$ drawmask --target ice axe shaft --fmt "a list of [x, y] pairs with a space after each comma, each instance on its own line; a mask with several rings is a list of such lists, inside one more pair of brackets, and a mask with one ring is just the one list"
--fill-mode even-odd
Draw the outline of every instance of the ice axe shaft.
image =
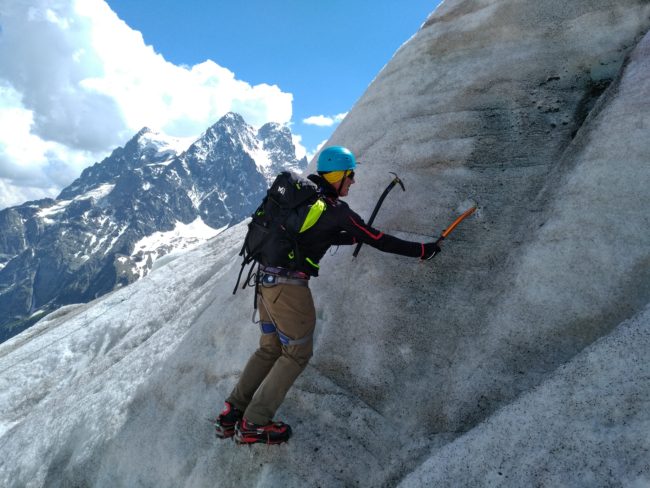
[[[388, 194], [393, 188], [396, 184], [400, 185], [403, 191], [406, 191], [403, 183], [396, 173], [390, 172], [394, 177], [390, 183], [381, 195], [375, 206], [371, 215], [367, 223], [370, 227], [371, 226], [384, 200]], [[363, 244], [361, 242], [357, 244], [352, 256], [356, 258]]]
[[440, 243], [443, 240], [466, 218], [472, 214], [477, 208], [476, 204], [462, 214], [449, 226], [445, 229], [437, 240], [436, 244]]

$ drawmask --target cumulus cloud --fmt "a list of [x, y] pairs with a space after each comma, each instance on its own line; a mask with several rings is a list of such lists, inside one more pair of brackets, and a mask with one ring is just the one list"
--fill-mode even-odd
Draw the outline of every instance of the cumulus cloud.
[[299, 159], [308, 155], [307, 149], [303, 146], [302, 141], [302, 136], [295, 134], [292, 133], [292, 141], [294, 145], [296, 153], [296, 157]]
[[30, 200], [56, 196], [61, 188], [78, 176], [81, 168], [98, 159], [102, 154], [81, 149], [73, 150], [63, 144], [49, 140], [45, 140], [31, 132], [34, 122], [34, 112], [23, 107], [20, 94], [4, 81], [0, 79], [0, 208], [14, 205]]
[[141, 34], [119, 19], [104, 0], [9, 0], [0, 4], [0, 178], [4, 179], [0, 200], [0, 208], [17, 203], [9, 194], [37, 194], [40, 188], [43, 195], [51, 196], [52, 188], [60, 188], [74, 179], [83, 167], [93, 163], [127, 140], [144, 125], [172, 136], [197, 136], [228, 111], [239, 112], [251, 125], [258, 126], [270, 121], [286, 123], [292, 116], [292, 95], [268, 84], [252, 85], [236, 78], [234, 73], [210, 60], [191, 66], [178, 66], [168, 62], [150, 46], [146, 45]]
[[330, 127], [339, 122], [343, 120], [347, 114], [347, 112], [332, 116], [318, 115], [308, 117], [303, 119], [303, 123], [309, 125], [313, 125], [323, 127]]
[[314, 157], [322, 148], [326, 143], [327, 139], [321, 141], [313, 151], [309, 151], [303, 144], [302, 136], [297, 134], [292, 134], [292, 141], [294, 145], [296, 152], [296, 157], [300, 159], [306, 156], [308, 163], [311, 162]]

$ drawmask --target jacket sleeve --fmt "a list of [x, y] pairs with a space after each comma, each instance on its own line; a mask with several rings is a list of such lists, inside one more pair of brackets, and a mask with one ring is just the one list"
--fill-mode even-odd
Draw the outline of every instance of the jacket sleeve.
[[402, 255], [412, 257], [422, 257], [424, 254], [424, 244], [418, 242], [406, 241], [384, 233], [366, 224], [360, 216], [346, 206], [342, 211], [340, 217], [340, 224], [343, 230], [358, 242], [362, 242], [384, 252]]
[[352, 235], [346, 231], [340, 231], [332, 240], [332, 245], [338, 246], [341, 245], [350, 245], [357, 244], [359, 241]]

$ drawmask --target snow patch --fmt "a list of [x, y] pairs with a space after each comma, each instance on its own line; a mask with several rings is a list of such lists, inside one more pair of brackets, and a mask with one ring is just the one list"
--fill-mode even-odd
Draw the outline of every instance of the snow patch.
[[263, 172], [272, 165], [272, 160], [270, 156], [269, 152], [258, 146], [256, 147], [246, 149], [247, 154], [255, 161], [257, 167], [261, 169]]
[[76, 197], [72, 200], [82, 200], [91, 198], [98, 201], [110, 194], [116, 184], [107, 183], [101, 185], [94, 189], [89, 191], [82, 195]]
[[183, 138], [168, 136], [168, 135], [152, 131], [144, 133], [139, 139], [138, 142], [142, 150], [151, 149], [155, 150], [157, 155], [161, 157], [168, 156], [171, 158], [180, 154], [187, 150], [190, 145], [194, 142], [194, 137], [189, 137]]
[[[194, 248], [222, 232], [226, 227], [215, 229], [205, 224], [201, 218], [197, 217], [194, 221], [188, 224], [177, 222], [173, 231], [157, 232], [145, 237], [136, 243], [130, 260], [135, 263], [134, 274], [140, 278], [146, 275], [156, 261], [163, 256], [173, 254], [183, 253]], [[118, 258], [124, 264], [128, 258]]]
[[194, 187], [193, 187], [187, 194], [195, 208], [198, 209], [200, 206], [204, 198], [198, 190]]
[[[104, 252], [104, 254], [107, 254], [113, 247], [117, 241], [124, 233], [127, 230], [128, 226], [126, 225], [121, 228], [117, 234], [117, 235], [112, 238], [110, 243], [107, 247]], [[101, 246], [106, 239], [107, 238], [103, 238], [100, 242], [98, 246]], [[96, 247], [97, 250], [100, 247]]]
[[53, 216], [65, 210], [72, 200], [62, 200], [49, 207], [41, 209], [41, 210], [35, 214], [42, 219], [47, 224], [51, 224], [55, 222], [48, 217]]
[[55, 202], [52, 206], [42, 209], [35, 214], [42, 219], [45, 224], [53, 224], [56, 222], [50, 218], [62, 212], [74, 201], [79, 201], [89, 199], [93, 199], [97, 202], [109, 194], [113, 189], [115, 185], [113, 184], [107, 183], [99, 186], [81, 195], [76, 196], [71, 200], [62, 200]]

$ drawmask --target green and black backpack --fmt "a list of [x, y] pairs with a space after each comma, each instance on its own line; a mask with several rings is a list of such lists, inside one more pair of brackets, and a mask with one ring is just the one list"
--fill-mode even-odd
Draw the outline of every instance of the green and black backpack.
[[[262, 202], [253, 214], [240, 254], [243, 258], [242, 267], [233, 294], [236, 292], [245, 266], [251, 263], [294, 270], [305, 265], [318, 266], [303, 255], [298, 244], [299, 235], [313, 226], [317, 221], [326, 207], [325, 201], [321, 198], [316, 184], [289, 171], [283, 171], [276, 177]], [[253, 269], [252, 265], [243, 288], [248, 284]]]

